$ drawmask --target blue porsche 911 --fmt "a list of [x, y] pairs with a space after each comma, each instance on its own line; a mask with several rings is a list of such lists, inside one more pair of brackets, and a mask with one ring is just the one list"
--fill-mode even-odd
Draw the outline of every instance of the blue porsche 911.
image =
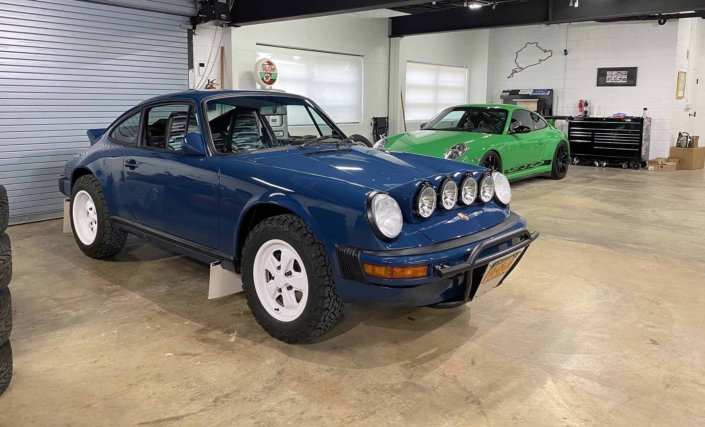
[[86, 256], [99, 259], [116, 255], [124, 247], [128, 232], [205, 262], [216, 262], [240, 275], [247, 302], [258, 322], [271, 336], [289, 343], [304, 342], [329, 330], [341, 316], [344, 301], [374, 301], [399, 306], [458, 307], [499, 286], [519, 261], [538, 233], [528, 233], [525, 220], [510, 211], [511, 190], [505, 175], [483, 168], [431, 157], [372, 149], [362, 136], [346, 136], [316, 104], [307, 98], [277, 92], [255, 91], [191, 91], [154, 98], [130, 109], [106, 129], [88, 131], [91, 148], [68, 162], [58, 187], [70, 200], [70, 220], [77, 245]]

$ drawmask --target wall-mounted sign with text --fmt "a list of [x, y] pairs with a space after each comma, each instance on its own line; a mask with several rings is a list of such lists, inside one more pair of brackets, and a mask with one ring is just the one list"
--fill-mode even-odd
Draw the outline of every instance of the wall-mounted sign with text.
[[277, 81], [278, 77], [278, 71], [277, 67], [271, 59], [263, 58], [256, 62], [254, 69], [255, 81], [266, 89], [271, 88], [273, 84]]

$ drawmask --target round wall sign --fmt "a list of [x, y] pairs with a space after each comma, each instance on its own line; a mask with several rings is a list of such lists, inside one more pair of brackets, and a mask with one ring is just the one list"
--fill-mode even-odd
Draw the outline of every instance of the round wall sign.
[[271, 87], [277, 80], [278, 76], [278, 72], [277, 67], [274, 62], [266, 58], [264, 58], [256, 62], [254, 72], [257, 83], [258, 83], [264, 87]]

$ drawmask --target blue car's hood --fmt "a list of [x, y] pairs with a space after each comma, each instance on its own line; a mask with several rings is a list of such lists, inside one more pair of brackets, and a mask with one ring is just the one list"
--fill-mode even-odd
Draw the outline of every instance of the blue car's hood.
[[342, 180], [376, 190], [387, 191], [411, 182], [431, 179], [439, 175], [450, 174], [459, 170], [467, 171], [479, 169], [472, 166], [435, 158], [396, 153], [356, 146], [347, 148], [325, 147], [318, 146], [301, 150], [297, 149], [271, 152], [266, 152], [252, 158], [253, 161], [271, 166]]
[[[485, 169], [463, 163], [406, 153], [396, 153], [356, 146], [347, 148], [325, 147], [318, 146], [302, 150], [294, 149], [253, 154], [250, 160], [262, 164], [292, 171], [292, 173], [304, 173], [331, 179], [337, 179], [373, 190], [378, 190], [387, 192], [396, 199], [410, 224], [433, 242], [441, 242], [467, 235], [495, 225], [505, 220], [509, 214], [509, 209], [492, 202], [485, 204], [459, 208], [450, 212], [440, 212], [425, 220], [420, 220], [413, 215], [413, 197], [420, 182], [428, 181], [437, 186], [444, 177], [449, 175], [457, 177], [471, 171], [477, 176]], [[460, 221], [457, 216], [458, 212], [464, 212], [466, 220]]]

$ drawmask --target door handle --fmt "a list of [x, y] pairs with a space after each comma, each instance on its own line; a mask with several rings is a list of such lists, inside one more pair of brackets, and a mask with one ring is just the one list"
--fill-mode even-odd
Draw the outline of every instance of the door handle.
[[134, 159], [124, 160], [124, 166], [129, 168], [134, 169], [138, 167], [138, 166], [137, 162]]

